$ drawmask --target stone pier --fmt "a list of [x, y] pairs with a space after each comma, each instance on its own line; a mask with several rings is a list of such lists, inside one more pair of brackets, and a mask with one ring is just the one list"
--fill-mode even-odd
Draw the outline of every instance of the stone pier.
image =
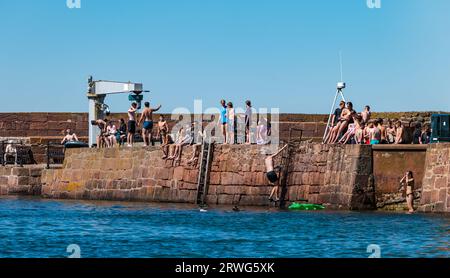
[[45, 165], [34, 165], [32, 166], [18, 167], [14, 166], [0, 167], [0, 195], [41, 195], [41, 176]]
[[432, 144], [427, 151], [425, 167], [426, 169], [423, 181], [423, 191], [419, 210], [426, 212], [450, 212], [450, 144]]
[[[123, 149], [94, 149], [68, 150], [62, 170], [46, 170], [42, 178], [42, 196], [49, 198], [59, 198], [105, 200], [196, 203], [198, 167], [186, 166], [192, 152], [187, 147], [180, 165], [161, 159], [162, 154], [159, 149], [125, 148]], [[292, 163], [289, 168], [289, 190], [286, 198], [290, 201], [306, 199], [313, 203], [322, 203], [330, 208], [345, 209], [362, 209], [373, 208], [374, 198], [368, 186], [369, 177], [372, 171], [370, 146], [331, 146], [306, 143], [294, 149]], [[215, 148], [212, 164], [207, 199], [207, 203], [213, 205], [233, 205], [254, 206], [269, 205], [268, 197], [272, 188], [266, 180], [264, 163], [266, 147], [254, 146], [226, 146], [222, 145]]]
[[[410, 170], [415, 173], [416, 186], [415, 190], [416, 206], [422, 212], [450, 212], [450, 161], [450, 144], [435, 144], [427, 146], [398, 145], [394, 146], [336, 145], [326, 145], [305, 142], [293, 148], [288, 173], [288, 189], [285, 197], [288, 203], [306, 199], [310, 203], [324, 204], [328, 209], [363, 210], [404, 210], [406, 206], [404, 192], [398, 192], [399, 180], [406, 171]], [[11, 167], [0, 167], [0, 195], [36, 195], [46, 198], [96, 200], [189, 203], [196, 203], [197, 192], [198, 167], [186, 164], [192, 155], [191, 148], [185, 147], [180, 163], [163, 160], [161, 149], [153, 147], [147, 148], [138, 147], [134, 148], [96, 149], [67, 149], [64, 165], [59, 169], [46, 170], [43, 166]], [[205, 201], [210, 205], [270, 206], [268, 198], [272, 188], [265, 176], [264, 160], [267, 152], [272, 151], [267, 146], [245, 145], [217, 145], [214, 150], [211, 166], [208, 194]]]

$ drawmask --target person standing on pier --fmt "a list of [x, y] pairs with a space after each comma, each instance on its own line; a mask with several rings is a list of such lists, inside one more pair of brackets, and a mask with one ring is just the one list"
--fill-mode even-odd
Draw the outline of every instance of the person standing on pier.
[[371, 109], [369, 105], [366, 105], [363, 112], [361, 112], [362, 120], [363, 123], [368, 124], [368, 123], [371, 119]]
[[245, 136], [246, 144], [251, 144], [251, 133], [252, 117], [252, 113], [253, 113], [252, 109], [252, 105], [250, 100], [247, 100], [246, 103], [245, 122]]
[[403, 144], [404, 129], [403, 128], [402, 122], [399, 120], [395, 123], [396, 135], [395, 144]]
[[107, 125], [108, 119], [103, 119], [105, 120], [99, 119], [97, 120], [92, 120], [91, 123], [93, 126], [97, 126], [98, 127], [100, 131], [96, 138], [96, 144], [97, 148], [101, 148], [105, 144], [105, 138]]
[[161, 107], [161, 105], [160, 105], [156, 108], [150, 108], [150, 102], [145, 102], [144, 107], [145, 105], [145, 107], [138, 122], [138, 126], [140, 126], [140, 123], [143, 122], [142, 136], [144, 140], [144, 145], [149, 147], [151, 140], [153, 125], [153, 112], [154, 112], [158, 111]]
[[236, 123], [235, 110], [232, 102], [228, 102], [227, 107], [227, 130], [228, 138], [227, 143], [230, 144], [236, 144]]
[[137, 103], [135, 102], [133, 102], [129, 110], [128, 111], [128, 126], [127, 145], [128, 147], [132, 147], [134, 142], [134, 136], [136, 132], [136, 119]]
[[275, 158], [285, 150], [288, 146], [288, 144], [286, 144], [286, 145], [274, 154], [270, 155], [268, 155], [265, 159], [266, 172], [266, 176], [270, 184], [274, 186], [269, 197], [270, 202], [275, 202], [279, 201], [279, 182], [278, 184], [279, 177], [275, 171], [281, 168], [281, 166], [275, 167], [278, 169], [275, 169], [274, 164], [274, 158]]
[[168, 143], [167, 140], [167, 136], [166, 136], [169, 132], [169, 128], [166, 120], [165, 120], [163, 115], [160, 115], [158, 125], [158, 131], [157, 138], [160, 138], [161, 142], [162, 145], [166, 145]]
[[227, 108], [226, 101], [222, 99], [220, 103], [221, 103], [220, 113], [219, 122], [222, 133], [224, 140], [224, 144], [228, 143], [227, 142]]

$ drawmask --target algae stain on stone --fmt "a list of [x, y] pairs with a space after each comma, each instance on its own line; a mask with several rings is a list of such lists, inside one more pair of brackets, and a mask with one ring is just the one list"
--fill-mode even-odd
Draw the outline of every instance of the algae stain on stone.
[[76, 191], [78, 191], [82, 186], [82, 184], [77, 182], [70, 182], [67, 186], [67, 191], [71, 192]]

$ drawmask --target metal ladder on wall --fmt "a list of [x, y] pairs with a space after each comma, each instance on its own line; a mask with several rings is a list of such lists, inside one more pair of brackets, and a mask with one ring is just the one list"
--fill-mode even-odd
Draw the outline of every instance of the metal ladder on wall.
[[201, 155], [200, 153], [201, 158], [198, 178], [197, 189], [197, 197], [196, 201], [198, 205], [203, 206], [206, 204], [206, 197], [208, 193], [209, 177], [211, 165], [214, 148], [214, 143], [210, 142], [204, 142], [202, 146]]
[[[279, 201], [279, 207], [283, 209], [286, 207], [286, 197], [288, 190], [288, 184], [289, 172], [291, 163], [291, 159], [294, 145], [301, 142], [303, 134], [303, 130], [301, 129], [291, 128], [289, 134], [288, 145], [287, 149], [283, 151], [283, 154], [281, 160], [281, 167], [279, 175], [280, 178], [279, 183], [280, 189], [281, 189]], [[299, 142], [293, 141], [293, 131], [300, 131]]]

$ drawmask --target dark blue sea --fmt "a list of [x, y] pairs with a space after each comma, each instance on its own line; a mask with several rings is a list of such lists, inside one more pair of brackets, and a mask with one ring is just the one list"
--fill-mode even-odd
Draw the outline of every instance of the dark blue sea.
[[376, 255], [384, 258], [437, 257], [450, 257], [450, 216], [440, 214], [413, 214], [374, 212], [300, 212], [280, 211], [273, 209], [247, 208], [243, 211], [235, 212], [229, 207], [220, 207], [210, 208], [204, 213], [194, 206], [182, 205], [135, 203], [65, 201], [47, 200], [32, 198], [0, 198], [0, 257], [15, 258], [62, 258], [71, 256], [87, 258], [155, 258], [179, 257], [194, 258], [222, 257], [231, 258], [237, 257], [256, 258], [270, 257], [283, 258], [291, 257], [296, 258], [310, 257], [317, 258], [365, 258]]

